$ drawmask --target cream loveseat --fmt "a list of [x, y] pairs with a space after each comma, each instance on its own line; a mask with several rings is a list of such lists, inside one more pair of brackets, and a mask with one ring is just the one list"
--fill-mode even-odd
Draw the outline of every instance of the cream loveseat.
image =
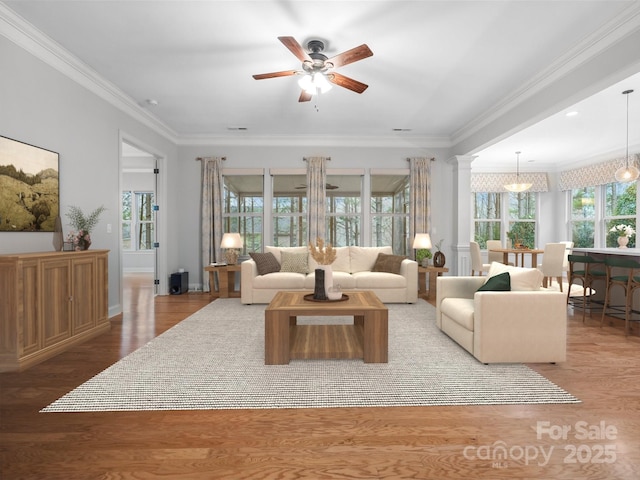
[[[561, 362], [566, 360], [566, 331], [567, 317], [566, 294], [541, 288], [542, 274], [538, 269], [512, 267], [493, 262], [487, 276], [455, 277], [437, 277], [436, 320], [438, 327], [482, 363], [504, 363], [521, 362], [526, 363]], [[491, 288], [491, 284], [505, 278], [504, 272], [509, 274], [510, 291], [478, 291], [480, 287]]]
[[[417, 302], [418, 282], [417, 262], [407, 259], [401, 261], [398, 274], [380, 271], [372, 271], [379, 254], [392, 255], [392, 247], [352, 247], [336, 247], [336, 260], [332, 263], [333, 285], [339, 285], [347, 295], [349, 290], [372, 290], [383, 303], [413, 303]], [[309, 253], [308, 247], [278, 247], [266, 246], [264, 254], [273, 254], [281, 271], [260, 275], [254, 258], [241, 263], [241, 300], [242, 304], [269, 303], [278, 291], [286, 290], [290, 291], [303, 290], [313, 291], [315, 282], [315, 269], [317, 265]], [[301, 260], [306, 260], [306, 267], [300, 264]]]

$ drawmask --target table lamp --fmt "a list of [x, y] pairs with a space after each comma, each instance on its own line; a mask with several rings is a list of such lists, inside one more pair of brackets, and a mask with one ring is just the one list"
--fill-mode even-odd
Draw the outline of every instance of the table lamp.
[[412, 247], [414, 250], [427, 249], [431, 249], [432, 247], [430, 236], [428, 233], [419, 233], [415, 235]]
[[239, 255], [238, 250], [243, 247], [242, 239], [239, 233], [224, 233], [222, 238], [220, 248], [226, 249], [225, 256], [226, 263], [229, 265], [233, 265], [237, 264], [238, 256]]

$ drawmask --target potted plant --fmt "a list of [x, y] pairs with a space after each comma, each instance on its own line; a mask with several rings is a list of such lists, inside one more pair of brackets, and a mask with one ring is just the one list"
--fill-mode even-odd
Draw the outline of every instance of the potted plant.
[[631, 225], [619, 224], [612, 227], [609, 231], [617, 234], [618, 236], [617, 240], [619, 248], [627, 248], [628, 243], [631, 236], [635, 235], [635, 230]]
[[421, 266], [426, 267], [428, 266], [429, 261], [432, 257], [432, 253], [430, 249], [420, 249], [416, 250], [416, 260]]
[[75, 231], [69, 232], [67, 239], [69, 242], [73, 243], [75, 250], [87, 250], [91, 244], [91, 239], [90, 234], [92, 230], [98, 222], [100, 216], [105, 210], [104, 206], [99, 207], [88, 215], [84, 214], [81, 208], [74, 206], [70, 206], [66, 215]]

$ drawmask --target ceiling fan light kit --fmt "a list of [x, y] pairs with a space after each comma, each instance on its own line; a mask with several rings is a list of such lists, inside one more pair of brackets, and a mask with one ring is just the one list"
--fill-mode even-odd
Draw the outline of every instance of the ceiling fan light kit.
[[625, 166], [616, 170], [615, 175], [616, 181], [620, 183], [627, 183], [635, 180], [640, 176], [640, 172], [636, 166], [629, 164], [629, 95], [635, 90], [626, 90], [621, 93], [626, 96], [626, 147]]
[[254, 79], [258, 80], [296, 75], [302, 75], [298, 82], [302, 91], [299, 98], [299, 102], [305, 102], [311, 100], [312, 96], [321, 93], [327, 93], [332, 87], [332, 83], [360, 94], [367, 89], [368, 85], [335, 72], [334, 69], [363, 59], [374, 55], [368, 46], [364, 44], [330, 58], [322, 53], [325, 47], [324, 43], [319, 40], [310, 40], [307, 45], [308, 52], [292, 37], [277, 37], [302, 63], [302, 70], [291, 70], [252, 75]]
[[504, 185], [505, 189], [511, 192], [518, 193], [523, 192], [531, 188], [533, 184], [520, 181], [519, 166], [519, 156], [521, 152], [515, 152], [517, 156], [517, 164], [516, 177], [514, 183]]
[[331, 90], [332, 86], [323, 72], [317, 72], [312, 74], [306, 74], [299, 79], [298, 82], [299, 86], [307, 93], [311, 95], [314, 95], [318, 93], [325, 93]]

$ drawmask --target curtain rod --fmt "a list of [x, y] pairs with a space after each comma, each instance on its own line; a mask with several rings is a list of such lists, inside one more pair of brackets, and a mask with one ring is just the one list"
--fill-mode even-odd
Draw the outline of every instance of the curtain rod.
[[[430, 157], [429, 160], [431, 161], [435, 161], [435, 157]], [[413, 159], [409, 157], [408, 158], [407, 156], [406, 161], [410, 161], [409, 162]], [[417, 157], [420, 158], [422, 157]]]
[[[196, 157], [195, 159], [196, 161], [200, 161], [204, 159], [206, 157]], [[226, 157], [222, 157], [220, 158], [224, 161], [226, 161]]]
[[[331, 161], [331, 157], [323, 157], [325, 160], [330, 161]], [[303, 161], [307, 161], [308, 159], [308, 157], [303, 157]]]

